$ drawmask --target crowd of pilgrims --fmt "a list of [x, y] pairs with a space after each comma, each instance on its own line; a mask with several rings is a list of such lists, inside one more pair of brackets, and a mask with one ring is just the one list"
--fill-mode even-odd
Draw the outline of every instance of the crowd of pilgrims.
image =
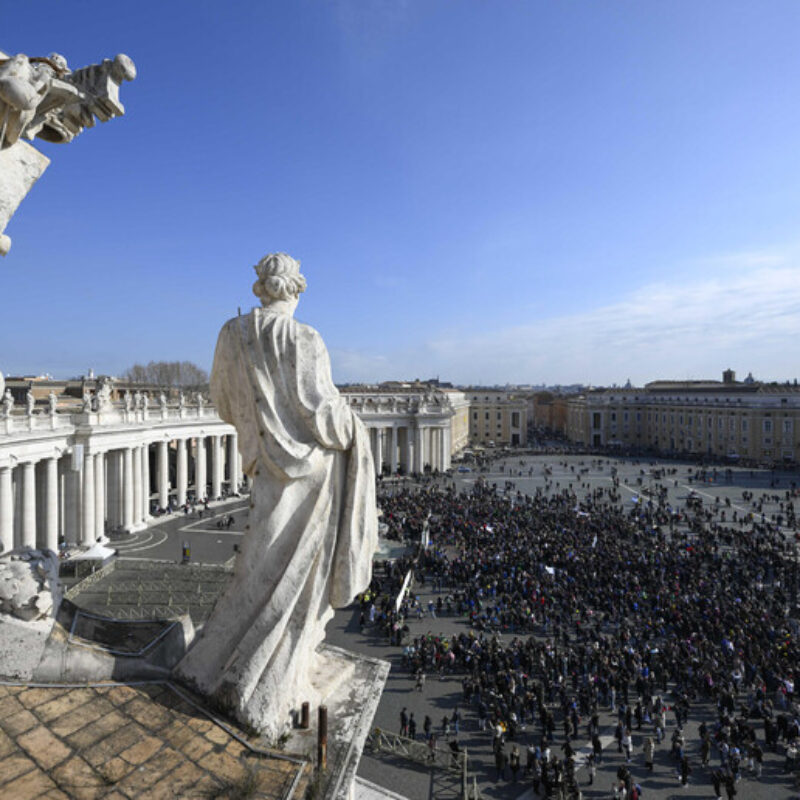
[[[613, 714], [614, 748], [631, 760], [632, 731], [643, 744], [644, 765], [652, 770], [654, 748], [667, 738], [679, 782], [687, 784], [694, 757], [706, 766], [714, 754], [720, 765], [708, 771], [718, 797], [724, 788], [731, 798], [743, 773], [759, 778], [764, 750], [785, 752], [787, 769], [793, 768], [800, 742], [800, 722], [794, 702], [794, 672], [800, 662], [797, 632], [787, 610], [793, 603], [797, 578], [794, 545], [775, 524], [755, 518], [729, 525], [700, 508], [669, 509], [665, 491], [657, 490], [626, 508], [620, 500], [617, 479], [607, 488], [592, 489], [578, 478], [564, 489], [551, 483], [531, 496], [479, 480], [468, 493], [434, 486], [409, 488], [382, 496], [380, 502], [389, 535], [417, 539], [427, 527], [431, 544], [412, 558], [400, 559], [378, 576], [365, 599], [361, 625], [371, 622], [402, 649], [403, 662], [421, 690], [426, 676], [454, 676], [462, 680], [464, 715], [474, 715], [477, 727], [493, 734], [497, 775], [528, 774], [540, 796], [575, 796], [575, 739], [593, 743], [586, 765], [589, 783], [602, 756], [600, 714]], [[448, 617], [466, 622], [455, 635], [429, 634], [410, 638], [407, 619]], [[700, 725], [700, 740], [687, 747], [683, 729], [692, 709], [715, 707], [713, 723]], [[641, 790], [627, 765], [622, 765], [613, 789], [618, 797], [637, 798]], [[415, 573], [414, 589], [432, 598], [424, 603], [410, 590], [396, 613], [392, 597], [409, 567]], [[520, 729], [528, 731], [523, 758], [517, 747]], [[424, 736], [434, 735], [429, 717]], [[446, 716], [441, 731], [449, 733]]]

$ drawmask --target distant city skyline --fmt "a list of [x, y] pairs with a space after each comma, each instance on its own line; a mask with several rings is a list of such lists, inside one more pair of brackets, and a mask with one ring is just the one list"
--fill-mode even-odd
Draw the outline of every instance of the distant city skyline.
[[52, 163], [7, 227], [15, 246], [0, 263], [4, 302], [0, 323], [0, 371], [75, 376], [89, 369], [115, 374], [142, 360], [188, 360], [209, 369], [218, 330], [226, 319], [253, 306], [251, 265], [268, 251], [285, 250], [301, 260], [310, 285], [296, 313], [326, 337], [336, 383], [369, 382], [437, 375], [458, 385], [646, 383], [656, 379], [717, 379], [725, 367], [767, 381], [792, 381], [798, 370], [791, 345], [800, 337], [800, 154], [796, 145], [800, 56], [795, 41], [800, 5], [784, 0], [765, 5], [739, 0], [543, 4], [370, 0], [277, 0], [271, 3], [143, 2], [128, 7], [43, 1], [9, 6], [0, 49], [34, 55], [62, 52], [74, 68], [125, 52], [135, 60], [140, 76], [125, 89], [126, 117], [88, 131], [68, 147], [36, 142]]

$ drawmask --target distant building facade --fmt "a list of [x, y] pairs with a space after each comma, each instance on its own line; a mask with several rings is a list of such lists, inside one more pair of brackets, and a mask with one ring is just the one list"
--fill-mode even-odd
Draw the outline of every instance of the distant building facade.
[[567, 421], [568, 397], [548, 391], [533, 392], [529, 397], [529, 420], [534, 425], [561, 434], [567, 434]]
[[463, 391], [469, 402], [469, 437], [470, 445], [487, 447], [498, 446], [524, 446], [527, 440], [528, 414], [528, 401], [526, 395], [516, 391], [478, 388], [468, 388]]
[[570, 441], [592, 447], [611, 447], [646, 449], [662, 453], [748, 460], [761, 463], [794, 462], [800, 458], [800, 386], [757, 383], [750, 376], [744, 381], [736, 381], [733, 371], [726, 370], [721, 381], [655, 381], [641, 388], [607, 389], [586, 392], [567, 401], [567, 436]]
[[367, 427], [371, 439], [373, 456], [377, 469], [387, 472], [420, 473], [427, 470], [449, 470], [452, 456], [461, 452], [468, 444], [468, 415], [469, 403], [463, 392], [449, 388], [442, 388], [434, 383], [419, 383], [387, 382], [376, 385], [345, 386], [340, 388], [340, 392]]

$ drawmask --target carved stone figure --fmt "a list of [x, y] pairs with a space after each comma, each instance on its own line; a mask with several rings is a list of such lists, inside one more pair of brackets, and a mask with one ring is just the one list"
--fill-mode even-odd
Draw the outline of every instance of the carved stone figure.
[[9, 147], [23, 137], [31, 140], [37, 137], [53, 142], [70, 142], [87, 127], [93, 127], [97, 118], [104, 122], [125, 113], [119, 99], [119, 88], [122, 82], [133, 80], [136, 76], [135, 64], [127, 55], [119, 54], [114, 59], [71, 72], [63, 56], [52, 54], [47, 58], [30, 58], [22, 53], [0, 62], [0, 147]]
[[112, 404], [111, 395], [112, 397], [112, 388], [110, 379], [105, 377], [100, 379], [96, 394], [97, 411], [105, 411], [111, 408]]
[[11, 389], [6, 388], [4, 393], [2, 402], [3, 410], [3, 414], [6, 418], [10, 417], [14, 404], [14, 399], [10, 390]]
[[224, 324], [218, 340], [211, 377], [211, 396], [222, 419], [236, 426], [245, 472], [253, 481], [249, 528], [236, 563], [234, 578], [202, 632], [177, 669], [182, 678], [220, 703], [240, 720], [271, 737], [281, 733], [302, 701], [318, 702], [320, 690], [313, 688], [312, 676], [319, 657], [316, 652], [334, 608], [346, 606], [369, 585], [373, 552], [377, 546], [377, 518], [374, 487], [374, 469], [367, 430], [333, 385], [328, 354], [319, 333], [293, 319], [293, 311], [306, 284], [296, 261], [284, 254], [267, 255], [256, 267], [258, 279], [252, 288], [264, 306]]
[[133, 396], [133, 406], [134, 410], [140, 410], [142, 406], [142, 395], [140, 391], [136, 390]]
[[13, 553], [0, 558], [0, 614], [7, 614], [26, 621], [48, 616], [52, 612], [54, 603], [53, 595], [57, 588], [58, 560], [56, 555], [48, 551], [29, 550], [19, 553]]
[[104, 122], [125, 113], [119, 98], [119, 89], [122, 82], [133, 80], [137, 74], [132, 59], [122, 54], [112, 59], [71, 72], [63, 56], [52, 54], [46, 58], [30, 58], [22, 53], [8, 57], [0, 51], [0, 255], [6, 255], [10, 248], [12, 240], [3, 232], [18, 206], [49, 165], [49, 159], [22, 140], [38, 138], [57, 143], [69, 142], [88, 127], [94, 127], [96, 118]]
[[159, 395], [159, 405], [161, 409], [166, 409], [167, 405], [167, 397], [165, 392], [161, 391]]
[[31, 390], [29, 388], [26, 394], [26, 412], [27, 416], [31, 416], [34, 412], [35, 402], [34, 396]]
[[202, 392], [198, 392], [196, 398], [198, 410], [198, 415], [202, 416], [204, 406], [205, 406], [206, 402]]
[[124, 401], [125, 409], [129, 412], [133, 410], [133, 397], [130, 391], [126, 390], [124, 394]]
[[178, 405], [179, 409], [183, 410], [185, 406], [185, 396], [183, 390], [179, 391], [178, 400]]
[[87, 413], [92, 410], [92, 397], [91, 393], [88, 389], [84, 389], [82, 397], [82, 412]]
[[57, 409], [58, 399], [55, 393], [51, 391], [48, 395], [48, 408], [50, 416], [55, 416]]

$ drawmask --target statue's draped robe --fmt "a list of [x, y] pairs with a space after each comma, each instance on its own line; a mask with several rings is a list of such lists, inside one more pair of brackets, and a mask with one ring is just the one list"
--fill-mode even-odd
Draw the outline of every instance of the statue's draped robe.
[[333, 385], [328, 354], [319, 333], [286, 314], [259, 309], [229, 321], [220, 332], [211, 377], [211, 394], [220, 417], [237, 428], [245, 473], [253, 479], [249, 525], [236, 561], [234, 579], [198, 638], [177, 669], [180, 675], [216, 698], [241, 720], [264, 732], [279, 733], [293, 708], [312, 697], [309, 681], [317, 647], [335, 607], [345, 606], [370, 583], [372, 556], [377, 546], [374, 469], [367, 431]]

